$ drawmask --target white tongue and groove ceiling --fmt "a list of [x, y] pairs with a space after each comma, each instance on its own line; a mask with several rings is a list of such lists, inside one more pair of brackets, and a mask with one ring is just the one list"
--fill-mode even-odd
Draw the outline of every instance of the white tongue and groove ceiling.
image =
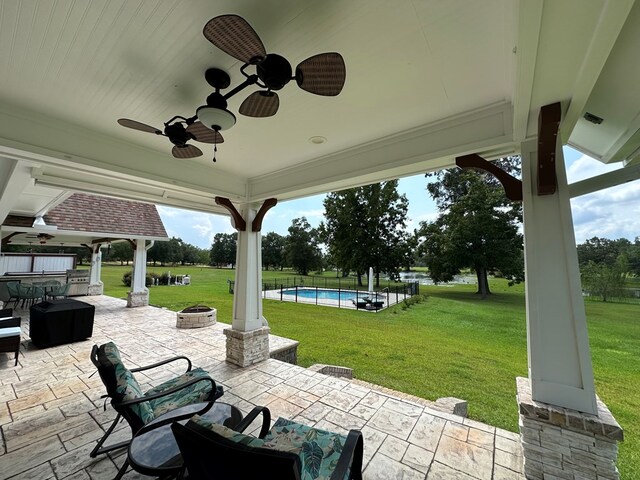
[[[510, 0], [319, 1], [305, 0], [252, 1], [82, 0], [3, 0], [0, 4], [0, 143], [6, 156], [33, 164], [34, 177], [75, 187], [68, 171], [77, 167], [77, 180], [94, 183], [105, 194], [110, 188], [133, 195], [137, 187], [144, 192], [143, 200], [187, 206], [202, 192], [226, 195], [237, 201], [274, 195], [285, 198], [416, 172], [450, 164], [454, 155], [469, 149], [511, 152], [520, 140], [535, 133], [537, 103], [568, 101], [597, 26], [605, 15], [610, 2], [567, 0], [562, 9], [548, 2], [517, 2]], [[216, 66], [231, 74], [231, 89], [242, 81], [239, 62], [216, 48], [201, 35], [204, 24], [213, 16], [235, 12], [249, 22], [261, 38], [268, 53], [279, 53], [294, 65], [316, 53], [336, 51], [343, 55], [347, 71], [345, 87], [338, 97], [320, 97], [301, 90], [293, 81], [280, 91], [280, 109], [274, 118], [248, 118], [237, 113], [243, 99], [258, 88], [252, 86], [230, 99], [229, 109], [237, 115], [237, 125], [226, 131], [214, 165], [211, 145], [194, 142], [205, 154], [192, 160], [173, 159], [169, 139], [120, 127], [115, 121], [122, 116], [160, 128], [174, 115], [191, 116], [213, 90], [204, 80], [205, 69]], [[553, 19], [554, 10], [565, 16], [574, 8], [581, 12], [572, 19], [569, 37], [548, 25], [562, 24], [562, 19]], [[464, 132], [459, 152], [451, 145], [457, 132]], [[534, 26], [523, 40], [528, 18], [523, 19], [523, 12], [530, 16]], [[328, 139], [319, 146], [308, 141], [314, 135]], [[597, 78], [597, 65], [589, 73]]]

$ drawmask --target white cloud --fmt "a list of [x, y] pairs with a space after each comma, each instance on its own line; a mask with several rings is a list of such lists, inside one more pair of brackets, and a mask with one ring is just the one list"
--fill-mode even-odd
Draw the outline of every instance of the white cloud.
[[179, 216], [184, 210], [174, 208], [160, 205], [156, 205], [157, 209], [161, 217], [165, 217], [172, 218]]
[[574, 223], [574, 229], [577, 243], [582, 243], [587, 239], [595, 236], [613, 239], [622, 238], [633, 240], [636, 236], [640, 236], [640, 180], [610, 188], [572, 199], [571, 203]]
[[606, 173], [623, 167], [621, 163], [609, 164], [605, 164], [599, 161], [585, 155], [583, 155], [572, 163], [567, 169], [567, 179], [569, 184]]

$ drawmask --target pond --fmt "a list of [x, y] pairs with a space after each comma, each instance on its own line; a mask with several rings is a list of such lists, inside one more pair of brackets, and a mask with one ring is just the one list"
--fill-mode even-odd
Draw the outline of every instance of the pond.
[[[423, 285], [434, 285], [433, 281], [428, 274], [420, 272], [415, 272], [411, 271], [409, 272], [400, 272], [400, 277], [401, 281], [406, 282], [412, 282], [416, 281]], [[438, 285], [468, 284], [476, 284], [477, 280], [475, 275], [456, 275], [453, 281], [449, 282], [442, 282]]]

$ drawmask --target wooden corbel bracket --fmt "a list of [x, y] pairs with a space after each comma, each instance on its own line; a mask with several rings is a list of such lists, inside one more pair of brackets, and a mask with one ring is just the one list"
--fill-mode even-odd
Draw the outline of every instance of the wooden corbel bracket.
[[216, 196], [214, 200], [216, 204], [221, 206], [225, 208], [230, 214], [232, 218], [232, 226], [238, 231], [246, 231], [246, 222], [229, 199], [227, 198]]
[[555, 193], [557, 189], [556, 166], [556, 153], [557, 139], [561, 116], [561, 104], [559, 102], [544, 106], [540, 110], [538, 121], [538, 154], [537, 177], [537, 195], [550, 195]]
[[10, 243], [10, 239], [14, 236], [24, 233], [25, 232], [13, 232], [9, 234], [1, 239], [0, 244], [0, 245], [4, 246], [9, 244]]
[[277, 198], [267, 198], [263, 203], [252, 222], [252, 232], [259, 232], [262, 227], [262, 222], [268, 210], [275, 206], [277, 203]]
[[82, 243], [81, 245], [90, 250], [92, 254], [100, 250], [102, 243], [98, 243], [95, 241], [93, 241], [90, 245]]
[[493, 163], [486, 160], [477, 154], [470, 154], [456, 157], [456, 165], [462, 169], [472, 168], [488, 172], [494, 175], [502, 185], [505, 191], [507, 198], [513, 201], [522, 201], [523, 197], [522, 186], [522, 182], [508, 173], [501, 169]]

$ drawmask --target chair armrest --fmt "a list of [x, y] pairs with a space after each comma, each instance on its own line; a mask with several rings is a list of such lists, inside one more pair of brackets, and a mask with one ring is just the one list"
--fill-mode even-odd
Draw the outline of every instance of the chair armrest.
[[262, 425], [258, 438], [263, 439], [269, 431], [271, 419], [271, 415], [269, 409], [263, 406], [255, 406], [252, 410], [234, 429], [236, 431], [242, 433], [253, 421], [261, 412], [263, 414], [263, 418]]
[[180, 413], [176, 415], [172, 415], [172, 412], [182, 410], [184, 407], [166, 413], [162, 415], [163, 420], [159, 421], [154, 420], [140, 429], [136, 434], [136, 436], [163, 426], [191, 418], [195, 415], [203, 415], [213, 407], [214, 402], [207, 402], [207, 405], [197, 412]]
[[4, 318], [0, 319], [0, 328], [15, 327], [20, 327], [21, 325], [21, 317], [11, 317], [7, 318]]
[[361, 432], [357, 430], [350, 430], [344, 446], [335, 469], [329, 480], [341, 480], [345, 478], [348, 470], [351, 470], [351, 478], [361, 479], [363, 456], [363, 437]]
[[192, 367], [191, 361], [188, 357], [184, 356], [175, 356], [177, 357], [170, 358], [154, 364], [149, 365], [136, 368], [129, 370], [133, 373], [142, 371], [158, 367], [174, 361], [183, 359], [187, 361], [188, 365], [186, 372], [190, 371]]

